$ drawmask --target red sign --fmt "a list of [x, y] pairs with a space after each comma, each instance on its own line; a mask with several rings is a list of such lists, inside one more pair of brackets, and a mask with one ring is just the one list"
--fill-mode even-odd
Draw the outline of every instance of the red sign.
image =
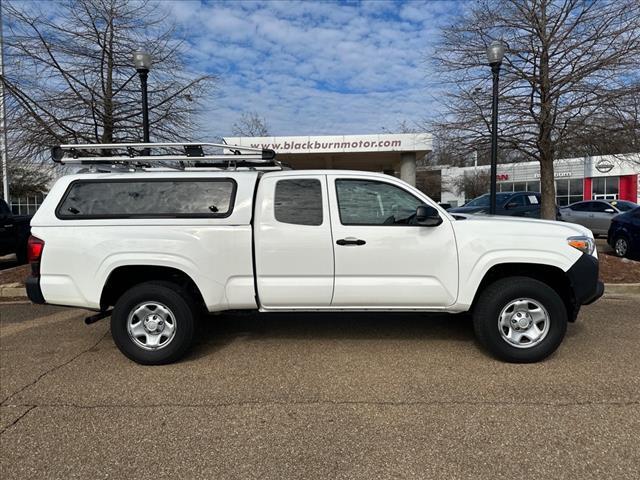
[[509, 179], [509, 175], [505, 173], [501, 174], [497, 174], [496, 176], [496, 179], [499, 181], [504, 181]]

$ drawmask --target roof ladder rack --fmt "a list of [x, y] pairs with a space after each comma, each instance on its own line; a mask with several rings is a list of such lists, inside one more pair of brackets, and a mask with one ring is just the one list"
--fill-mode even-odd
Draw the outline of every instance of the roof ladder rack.
[[[116, 143], [114, 144], [68, 144], [58, 145], [51, 148], [51, 157], [54, 162], [62, 165], [71, 164], [91, 165], [106, 164], [128, 164], [133, 167], [148, 167], [156, 163], [166, 168], [167, 162], [179, 162], [180, 167], [175, 167], [183, 169], [185, 161], [194, 162], [196, 166], [223, 168], [230, 169], [240, 166], [249, 167], [275, 167], [284, 168], [275, 158], [276, 154], [274, 150], [215, 143]], [[223, 149], [222, 153], [205, 153], [205, 149]], [[152, 149], [161, 153], [152, 154]]]

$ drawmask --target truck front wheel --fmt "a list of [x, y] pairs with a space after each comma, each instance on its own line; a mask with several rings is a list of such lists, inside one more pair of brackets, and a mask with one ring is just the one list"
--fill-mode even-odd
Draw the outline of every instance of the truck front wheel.
[[565, 305], [557, 292], [543, 282], [527, 277], [509, 277], [497, 281], [482, 291], [473, 312], [474, 327], [477, 339], [490, 353], [503, 360], [516, 363], [530, 363], [542, 360], [554, 352], [563, 340], [567, 326], [567, 313]]
[[111, 331], [115, 343], [123, 354], [137, 363], [148, 365], [167, 364], [178, 360], [187, 352], [193, 340], [197, 310], [189, 294], [178, 286], [169, 282], [145, 282], [130, 288], [117, 301], [111, 317]]

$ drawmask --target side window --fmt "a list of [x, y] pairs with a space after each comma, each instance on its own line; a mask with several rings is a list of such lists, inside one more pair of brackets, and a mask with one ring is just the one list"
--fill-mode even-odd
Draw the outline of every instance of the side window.
[[514, 204], [518, 207], [522, 207], [526, 205], [525, 195], [515, 195], [508, 200], [507, 204]]
[[235, 197], [236, 184], [233, 179], [220, 179], [104, 180], [82, 180], [73, 182], [57, 208], [56, 215], [62, 219], [155, 218], [226, 217], [231, 214]]
[[591, 206], [590, 211], [596, 212], [600, 212], [601, 213], [610, 208], [610, 207], [607, 203], [601, 202], [591, 202], [592, 204], [592, 208]]
[[578, 203], [572, 206], [571, 205], [571, 210], [576, 211], [586, 211], [588, 207], [588, 203], [590, 202], [581, 202], [583, 203]]
[[322, 197], [322, 192], [320, 180], [314, 179], [287, 179], [277, 181], [275, 188], [274, 209], [274, 216], [277, 221], [284, 223], [313, 226], [317, 226], [323, 224]]
[[357, 180], [345, 179], [336, 181], [336, 190], [341, 224], [346, 225], [409, 225], [414, 217], [417, 207], [423, 205], [422, 201], [400, 188], [384, 182], [365, 180]]

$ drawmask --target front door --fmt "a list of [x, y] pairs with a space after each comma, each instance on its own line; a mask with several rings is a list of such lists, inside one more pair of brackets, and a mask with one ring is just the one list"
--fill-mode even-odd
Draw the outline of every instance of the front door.
[[594, 233], [605, 234], [608, 232], [612, 218], [618, 213], [611, 205], [606, 202], [591, 202], [594, 204], [592, 210], [591, 208], [590, 228]]
[[335, 282], [332, 305], [336, 307], [413, 308], [442, 307], [450, 305], [455, 302], [457, 296], [458, 274], [457, 250], [452, 226], [448, 218], [443, 218], [443, 223], [435, 227], [417, 226], [413, 220], [417, 206], [430, 203], [417, 192], [391, 177], [387, 180], [364, 179], [361, 175], [327, 175], [335, 262]]
[[325, 175], [286, 174], [282, 176], [272, 175], [266, 176], [260, 181], [259, 192], [256, 199], [255, 239], [256, 276], [260, 303], [266, 308], [302, 308], [325, 307], [330, 306], [333, 290], [333, 276], [334, 272], [333, 251]]

